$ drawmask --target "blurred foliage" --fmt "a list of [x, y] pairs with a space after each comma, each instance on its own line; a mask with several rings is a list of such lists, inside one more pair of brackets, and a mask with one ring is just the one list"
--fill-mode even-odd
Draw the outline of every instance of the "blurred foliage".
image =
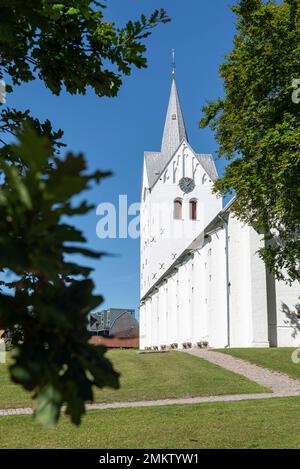
[[[231, 161], [225, 170], [224, 176], [215, 184], [215, 192], [225, 195], [235, 192], [236, 199], [232, 209], [240, 219], [265, 233], [265, 247], [260, 250], [260, 254], [270, 270], [277, 278], [287, 281], [300, 280], [300, 99], [294, 99], [300, 96], [300, 0], [285, 0], [279, 3], [273, 1], [265, 2], [261, 0], [238, 0], [237, 4], [232, 8], [237, 17], [237, 33], [235, 37], [233, 49], [220, 68], [220, 74], [224, 81], [225, 97], [208, 103], [204, 110], [204, 116], [200, 123], [203, 128], [210, 123], [220, 147], [219, 154]], [[296, 78], [299, 82], [298, 93], [295, 88]]]
[[146, 48], [142, 41], [150, 35], [151, 30], [160, 23], [165, 23], [169, 21], [164, 10], [155, 10], [149, 18], [144, 15], [137, 21], [129, 21], [123, 28], [117, 28], [114, 23], [105, 21], [103, 12], [106, 4], [95, 1], [85, 0], [62, 0], [58, 2], [51, 0], [1, 0], [0, 11], [0, 54], [1, 60], [0, 79], [5, 73], [11, 77], [13, 84], [32, 81], [37, 75], [54, 94], [60, 94], [63, 84], [69, 93], [85, 93], [88, 86], [92, 87], [98, 96], [116, 96], [121, 84], [121, 74], [130, 75], [132, 65], [139, 68], [146, 67], [147, 62], [144, 55]]
[[[90, 278], [91, 268], [71, 261], [72, 254], [98, 259], [104, 254], [87, 248], [82, 232], [69, 223], [71, 217], [86, 214], [94, 207], [85, 201], [75, 203], [73, 198], [108, 176], [109, 172], [88, 173], [85, 159], [82, 154], [76, 155], [70, 152], [63, 156], [62, 130], [54, 131], [49, 121], [42, 122], [31, 116], [29, 110], [21, 111], [2, 106], [0, 114], [0, 269], [2, 273], [0, 285], [0, 330], [10, 330], [13, 347], [10, 373], [13, 380], [32, 393], [36, 403], [35, 417], [46, 426], [56, 425], [63, 404], [75, 425], [79, 424], [87, 402], [93, 400], [93, 386], [119, 388], [118, 374], [105, 356], [105, 348], [90, 345], [87, 329], [87, 314], [101, 303], [102, 298], [93, 294], [94, 285]], [[157, 24], [169, 21], [164, 11], [154, 11], [149, 20], [144, 16], [137, 22], [129, 21], [123, 29], [103, 20], [104, 5], [86, 0], [53, 2], [49, 0], [2, 0], [0, 7], [0, 78], [11, 79], [6, 91], [11, 92], [12, 87], [39, 77], [54, 94], [59, 94], [64, 86], [68, 93], [85, 93], [87, 88], [92, 86], [97, 96], [115, 96], [121, 84], [121, 74], [129, 75], [132, 67], [146, 67], [145, 46], [142, 41]]]

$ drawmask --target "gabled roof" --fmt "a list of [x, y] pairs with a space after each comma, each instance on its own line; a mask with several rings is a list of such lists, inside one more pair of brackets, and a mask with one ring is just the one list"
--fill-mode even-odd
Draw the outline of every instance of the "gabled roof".
[[[144, 155], [147, 174], [149, 183], [149, 187], [152, 188], [155, 184], [161, 175], [161, 174], [170, 161], [174, 155], [167, 159], [163, 158], [161, 152], [145, 152]], [[212, 181], [216, 181], [218, 179], [218, 175], [215, 164], [213, 158], [211, 154], [204, 154], [194, 153], [197, 159]], [[178, 150], [176, 149], [174, 153]]]
[[211, 154], [196, 154], [196, 156], [199, 162], [202, 166], [212, 181], [216, 181], [218, 179], [218, 175], [214, 160]]
[[145, 162], [148, 179], [150, 189], [152, 187], [161, 173], [163, 167], [161, 167], [161, 153], [159, 152], [145, 152], [144, 155]]
[[[162, 139], [161, 150], [160, 152], [145, 152], [144, 156], [147, 174], [150, 188], [152, 188], [161, 175], [163, 171], [166, 167], [183, 141], [189, 142], [188, 140], [178, 94], [174, 76], [173, 75], [171, 90]], [[205, 171], [214, 182], [218, 177], [214, 161], [211, 154], [201, 154], [195, 153], [195, 155]]]

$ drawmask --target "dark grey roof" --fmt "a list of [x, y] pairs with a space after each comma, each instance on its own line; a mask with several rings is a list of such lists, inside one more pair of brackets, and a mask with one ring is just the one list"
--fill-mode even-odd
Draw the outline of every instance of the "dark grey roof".
[[111, 308], [100, 312], [92, 313], [90, 315], [90, 330], [108, 329], [112, 328], [116, 321], [124, 315], [129, 314], [134, 316], [134, 310], [132, 309]]

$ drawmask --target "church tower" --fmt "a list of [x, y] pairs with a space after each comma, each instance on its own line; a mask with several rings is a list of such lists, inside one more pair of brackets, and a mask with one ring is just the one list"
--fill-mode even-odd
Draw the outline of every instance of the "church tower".
[[196, 153], [189, 144], [184, 120], [175, 79], [175, 69], [173, 65], [171, 88], [162, 138], [160, 152], [145, 152], [144, 157], [141, 210], [141, 297], [143, 297], [164, 275], [178, 257], [222, 208], [222, 200], [212, 193], [213, 183], [218, 177], [212, 155], [201, 153]]
[[268, 347], [270, 343], [277, 346], [300, 346], [300, 335], [294, 331], [300, 320], [293, 310], [298, 302], [299, 283], [288, 286], [283, 282], [276, 281], [267, 271], [264, 263], [257, 253], [264, 243], [262, 235], [236, 218], [232, 209], [234, 198], [222, 209], [222, 199], [212, 192], [213, 184], [218, 177], [212, 156], [194, 151], [189, 142], [175, 79], [175, 70], [173, 66], [171, 89], [160, 150], [155, 152], [145, 152], [144, 158], [141, 211], [141, 293], [140, 316], [140, 348], [153, 350], [180, 349], [201, 346], [209, 346], [214, 348], [231, 347]]

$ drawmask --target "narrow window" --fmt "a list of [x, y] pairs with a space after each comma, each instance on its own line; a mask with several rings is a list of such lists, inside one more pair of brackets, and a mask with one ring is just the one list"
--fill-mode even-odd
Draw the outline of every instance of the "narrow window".
[[207, 176], [205, 173], [202, 178], [202, 184], [204, 185], [208, 185], [209, 181]]
[[190, 219], [193, 220], [197, 220], [197, 201], [195, 200], [191, 200], [189, 204], [190, 208]]
[[176, 199], [174, 202], [174, 219], [179, 220], [183, 219], [182, 218], [182, 200], [180, 199]]

